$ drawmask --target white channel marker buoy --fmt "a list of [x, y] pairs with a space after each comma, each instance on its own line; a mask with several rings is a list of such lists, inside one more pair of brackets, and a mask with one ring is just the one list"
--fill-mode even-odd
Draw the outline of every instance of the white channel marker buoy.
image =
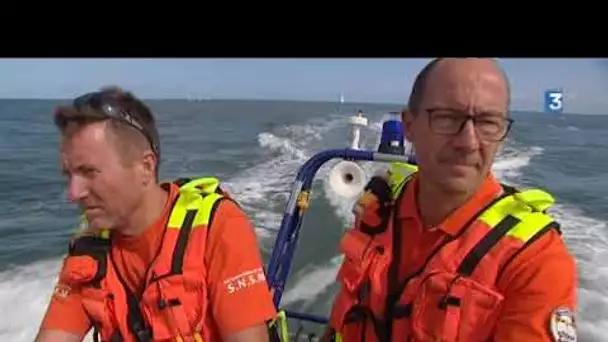
[[360, 132], [362, 127], [366, 127], [368, 124], [368, 118], [364, 117], [362, 112], [360, 110], [358, 114], [349, 118], [349, 122], [352, 126], [352, 137], [351, 148], [359, 150], [360, 148], [359, 144], [360, 140]]

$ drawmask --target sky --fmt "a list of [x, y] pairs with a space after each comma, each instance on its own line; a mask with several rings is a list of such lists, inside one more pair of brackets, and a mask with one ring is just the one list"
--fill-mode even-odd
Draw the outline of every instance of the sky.
[[[337, 101], [343, 92], [346, 102], [406, 103], [415, 75], [431, 59], [0, 59], [0, 98], [70, 98], [105, 85], [118, 85], [144, 98], [225, 98], [280, 99]], [[514, 110], [543, 111], [544, 91], [553, 88], [561, 88], [564, 93], [564, 111], [573, 113], [608, 114], [608, 63], [608, 59], [499, 59], [511, 82]]]

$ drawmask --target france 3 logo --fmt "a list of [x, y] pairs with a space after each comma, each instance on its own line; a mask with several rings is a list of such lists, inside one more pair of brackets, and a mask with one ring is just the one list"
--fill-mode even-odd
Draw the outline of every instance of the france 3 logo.
[[562, 89], [550, 89], [545, 91], [544, 96], [544, 112], [548, 114], [556, 114], [563, 113], [564, 103], [564, 97]]

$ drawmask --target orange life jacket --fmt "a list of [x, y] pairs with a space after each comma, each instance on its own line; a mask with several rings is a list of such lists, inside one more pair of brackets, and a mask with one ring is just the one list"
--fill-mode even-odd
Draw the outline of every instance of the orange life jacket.
[[211, 222], [216, 205], [223, 199], [228, 199], [219, 188], [219, 182], [214, 178], [201, 178], [192, 180], [181, 179], [176, 182], [180, 187], [165, 229], [160, 248], [148, 270], [139, 296], [130, 291], [118, 271], [110, 252], [112, 247], [109, 235], [82, 236], [73, 241], [60, 276], [62, 282], [81, 289], [84, 307], [94, 326], [96, 341], [99, 333], [102, 341], [117, 342], [177, 341], [209, 342], [209, 324], [206, 279], [205, 255], [207, 230]]
[[[356, 221], [355, 228], [348, 231], [341, 240], [340, 247], [345, 259], [337, 275], [346, 296], [339, 296], [334, 308], [340, 323], [336, 333], [343, 341], [352, 342], [360, 341], [403, 342], [426, 341], [459, 342], [487, 341], [493, 331], [504, 298], [495, 285], [506, 265], [527, 245], [552, 228], [559, 229], [559, 225], [544, 212], [554, 201], [550, 194], [536, 189], [521, 191], [503, 185], [504, 193], [476, 215], [454, 238], [446, 237], [426, 261], [424, 267], [411, 274], [404, 280], [398, 279], [399, 264], [403, 251], [400, 243], [403, 226], [398, 218], [399, 202], [408, 183], [403, 178], [400, 186], [390, 186], [396, 192], [392, 195], [395, 200], [387, 204], [382, 200], [370, 203]], [[376, 184], [375, 189], [383, 188]]]

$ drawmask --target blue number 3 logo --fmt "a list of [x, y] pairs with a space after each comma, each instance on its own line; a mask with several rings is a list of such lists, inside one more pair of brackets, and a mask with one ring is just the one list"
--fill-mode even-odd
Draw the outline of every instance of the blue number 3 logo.
[[548, 93], [548, 108], [554, 111], [561, 110], [563, 105], [563, 94], [559, 92], [550, 92], [552, 93]]

